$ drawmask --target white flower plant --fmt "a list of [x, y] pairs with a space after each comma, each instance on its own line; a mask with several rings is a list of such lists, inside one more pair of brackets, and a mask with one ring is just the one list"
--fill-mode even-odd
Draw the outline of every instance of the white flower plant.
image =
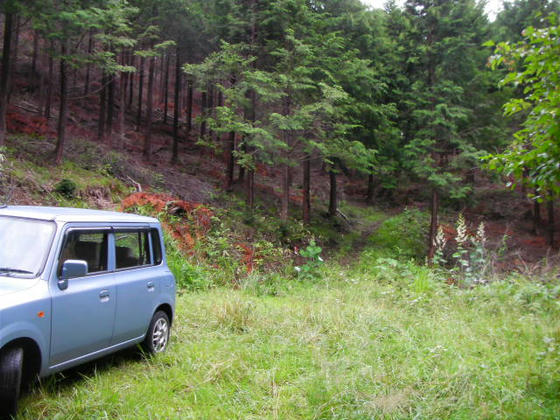
[[487, 283], [486, 274], [488, 266], [488, 255], [486, 247], [487, 240], [484, 221], [480, 223], [475, 233], [469, 233], [466, 221], [462, 213], [458, 217], [456, 225], [456, 234], [454, 238], [457, 245], [455, 252], [451, 255], [452, 261], [446, 261], [445, 251], [448, 241], [441, 225], [439, 227], [436, 237], [434, 241], [436, 250], [434, 261], [435, 265], [444, 266], [450, 263], [454, 264], [452, 271], [461, 275], [465, 285], [482, 284]]

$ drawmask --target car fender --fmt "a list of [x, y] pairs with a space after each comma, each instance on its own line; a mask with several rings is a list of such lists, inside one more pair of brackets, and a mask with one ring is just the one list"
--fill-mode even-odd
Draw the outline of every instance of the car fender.
[[48, 351], [49, 344], [44, 331], [41, 330], [38, 325], [28, 321], [20, 321], [16, 322], [13, 322], [0, 329], [0, 348], [18, 339], [30, 339], [38, 346], [41, 356], [41, 362], [40, 375], [43, 376], [46, 372], [47, 369]]

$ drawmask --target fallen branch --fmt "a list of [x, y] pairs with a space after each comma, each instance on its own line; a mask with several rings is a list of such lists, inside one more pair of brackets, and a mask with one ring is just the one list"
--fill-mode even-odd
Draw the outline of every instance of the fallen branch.
[[130, 176], [127, 176], [127, 179], [134, 185], [137, 190], [137, 192], [142, 192], [142, 189], [141, 184], [132, 179]]

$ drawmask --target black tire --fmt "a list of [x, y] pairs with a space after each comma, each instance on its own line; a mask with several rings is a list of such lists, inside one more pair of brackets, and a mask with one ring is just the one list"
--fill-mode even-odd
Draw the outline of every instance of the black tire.
[[154, 315], [150, 323], [143, 345], [145, 351], [151, 354], [160, 353], [166, 350], [169, 341], [170, 331], [170, 323], [169, 318], [165, 312], [161, 311], [157, 311]]
[[17, 405], [21, 387], [23, 359], [23, 349], [19, 347], [14, 347], [4, 350], [0, 355], [0, 418], [9, 418], [16, 415], [17, 409]]

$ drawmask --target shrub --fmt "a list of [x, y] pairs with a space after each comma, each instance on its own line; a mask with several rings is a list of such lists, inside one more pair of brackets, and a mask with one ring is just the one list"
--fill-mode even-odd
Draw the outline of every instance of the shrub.
[[299, 255], [305, 259], [302, 265], [295, 268], [298, 273], [298, 277], [304, 280], [309, 279], [313, 279], [318, 278], [320, 274], [319, 269], [323, 263], [323, 259], [321, 257], [322, 248], [316, 244], [315, 240], [311, 240], [309, 244], [306, 248], [299, 251]]
[[69, 199], [74, 198], [77, 187], [76, 183], [74, 181], [67, 179], [62, 179], [60, 182], [55, 185], [55, 192], [56, 192], [65, 197]]

